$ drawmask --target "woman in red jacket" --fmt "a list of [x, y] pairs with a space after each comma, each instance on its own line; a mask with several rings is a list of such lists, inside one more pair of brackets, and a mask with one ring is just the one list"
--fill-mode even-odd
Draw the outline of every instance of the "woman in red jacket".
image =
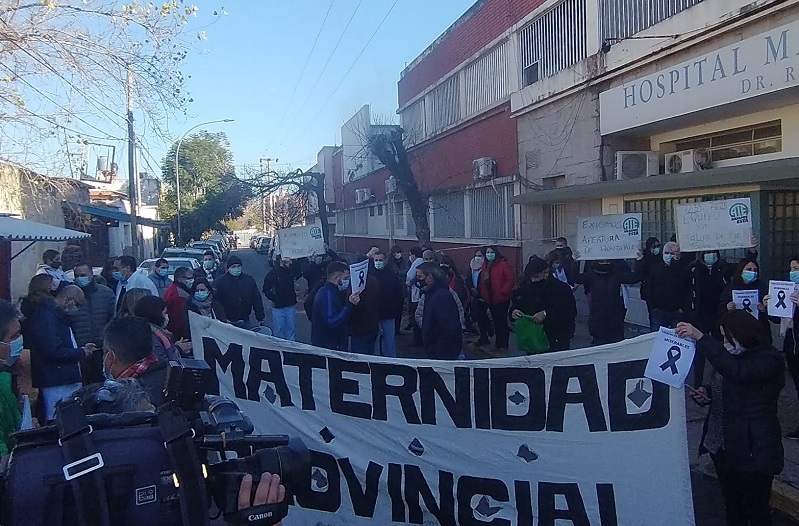
[[[514, 274], [506, 258], [502, 256], [497, 247], [493, 246], [487, 248], [485, 252], [485, 261], [479, 278], [479, 294], [481, 301], [485, 302], [490, 312], [495, 326], [496, 338], [496, 348], [500, 351], [507, 351], [509, 343], [508, 311], [515, 282]], [[488, 343], [487, 335], [482, 335], [476, 345], [484, 345]]]

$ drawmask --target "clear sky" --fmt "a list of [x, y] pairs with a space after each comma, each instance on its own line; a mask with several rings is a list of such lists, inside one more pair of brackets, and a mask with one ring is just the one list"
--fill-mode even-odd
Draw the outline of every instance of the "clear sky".
[[[258, 164], [260, 157], [278, 158], [280, 167], [308, 168], [314, 164], [318, 150], [323, 146], [340, 142], [340, 127], [364, 104], [370, 104], [374, 114], [397, 121], [397, 83], [401, 71], [473, 4], [474, 0], [388, 0], [331, 0], [310, 0], [240, 0], [224, 8], [228, 14], [206, 28], [207, 41], [203, 43], [204, 53], [190, 55], [183, 70], [191, 77], [187, 86], [194, 100], [189, 109], [189, 118], [170, 124], [170, 130], [178, 136], [193, 125], [210, 120], [232, 118], [236, 122], [209, 126], [209, 131], [225, 131], [230, 139], [236, 164]], [[202, 0], [199, 18], [192, 21], [193, 28], [208, 23], [214, 10], [213, 2]], [[160, 160], [167, 146], [150, 142], [152, 158]], [[346, 73], [388, 12], [387, 18], [350, 72]], [[319, 38], [302, 73], [318, 33]]]

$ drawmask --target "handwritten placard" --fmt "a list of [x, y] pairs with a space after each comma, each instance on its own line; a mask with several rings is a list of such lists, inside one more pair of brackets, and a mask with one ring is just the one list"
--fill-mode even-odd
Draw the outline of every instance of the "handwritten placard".
[[628, 213], [630, 214], [607, 215], [578, 218], [577, 233], [577, 249], [582, 260], [623, 259], [634, 258], [641, 247], [641, 227], [642, 215], [638, 213]]
[[739, 198], [723, 200], [681, 204], [674, 206], [675, 224], [677, 231], [677, 241], [682, 251], [693, 252], [707, 250], [721, 250], [751, 247], [752, 227], [752, 214], [750, 198]]

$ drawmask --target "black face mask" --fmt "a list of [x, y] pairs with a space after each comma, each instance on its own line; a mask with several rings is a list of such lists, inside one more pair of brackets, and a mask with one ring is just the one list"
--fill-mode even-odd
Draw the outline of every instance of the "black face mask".
[[57, 269], [61, 268], [62, 263], [60, 262], [54, 262], [50, 264], [50, 267], [54, 269]]
[[612, 271], [613, 265], [610, 263], [603, 263], [601, 264], [595, 264], [593, 267], [594, 270], [599, 273], [609, 273]]

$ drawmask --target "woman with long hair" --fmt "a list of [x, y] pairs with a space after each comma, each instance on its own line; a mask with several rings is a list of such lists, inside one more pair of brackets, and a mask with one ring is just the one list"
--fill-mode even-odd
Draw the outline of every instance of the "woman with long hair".
[[[481, 270], [478, 288], [479, 296], [486, 304], [494, 323], [496, 334], [496, 347], [499, 352], [507, 351], [509, 343], [508, 311], [515, 282], [515, 276], [509, 263], [496, 246], [490, 246], [485, 249], [485, 262]], [[481, 336], [476, 345], [484, 345], [488, 343], [488, 336], [481, 331]]]
[[202, 277], [195, 279], [190, 290], [190, 299], [186, 304], [186, 326], [189, 327], [189, 339], [191, 339], [191, 334], [189, 322], [189, 312], [193, 312], [202, 316], [224, 322], [228, 321], [222, 304], [214, 299], [212, 287], [208, 279]]
[[153, 351], [160, 361], [171, 361], [184, 356], [188, 354], [184, 348], [188, 342], [184, 340], [174, 342], [171, 334], [165, 328], [169, 320], [166, 310], [166, 303], [159, 297], [150, 295], [142, 298], [136, 305], [134, 311], [134, 315], [145, 320], [149, 323], [152, 334], [152, 339]]
[[118, 317], [129, 316], [134, 316], [135, 307], [141, 299], [148, 296], [152, 296], [152, 293], [147, 289], [142, 289], [136, 288], [125, 292], [120, 310], [117, 314]]
[[756, 304], [751, 306], [751, 309], [756, 309], [759, 321], [768, 335], [769, 341], [771, 344], [771, 338], [770, 323], [766, 311], [766, 304], [763, 300], [767, 294], [767, 283], [764, 284], [760, 279], [760, 268], [758, 262], [750, 257], [746, 257], [740, 261], [733, 272], [729, 283], [725, 288], [721, 295], [718, 307], [718, 311], [720, 316], [729, 311], [733, 311], [739, 309], [734, 300], [734, 295], [735, 291], [742, 291], [757, 290], [759, 300]]

